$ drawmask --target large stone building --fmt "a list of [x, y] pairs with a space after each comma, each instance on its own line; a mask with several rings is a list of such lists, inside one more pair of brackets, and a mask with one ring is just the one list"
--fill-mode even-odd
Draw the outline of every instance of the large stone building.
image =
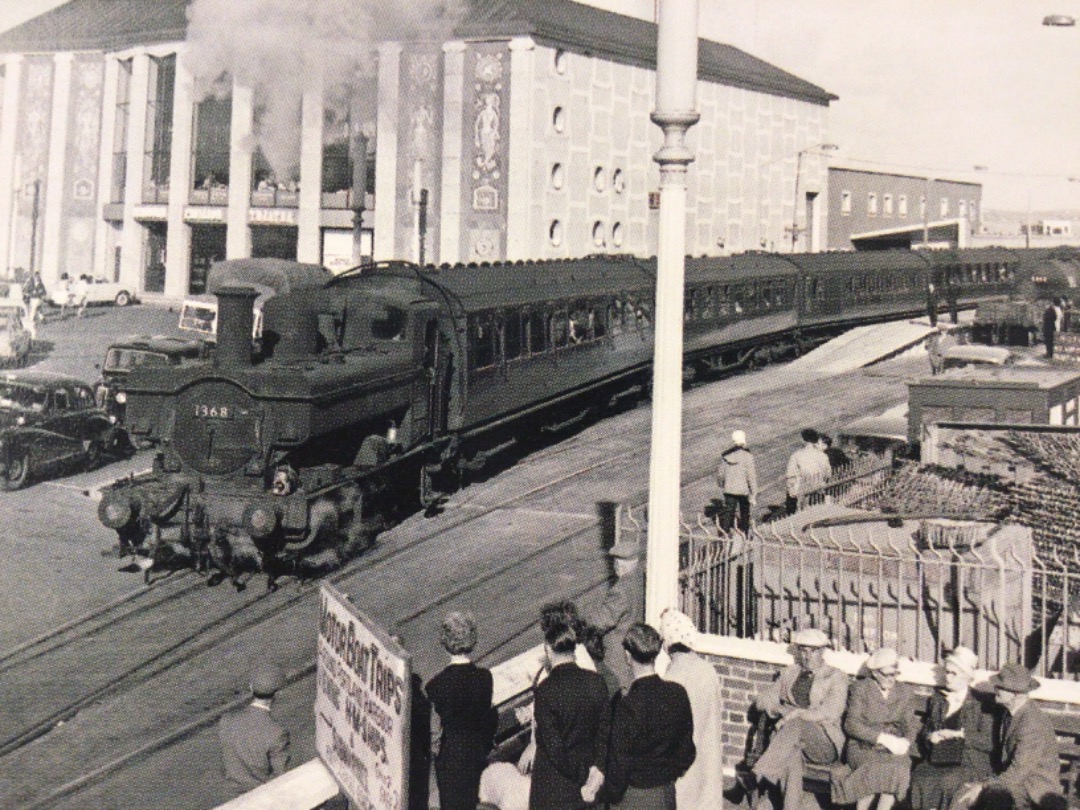
[[[7, 270], [38, 268], [48, 286], [63, 273], [119, 278], [145, 295], [175, 297], [202, 290], [210, 261], [223, 257], [281, 256], [343, 268], [361, 255], [441, 262], [567, 257], [603, 252], [656, 253], [659, 172], [651, 157], [660, 146], [660, 130], [648, 120], [654, 105], [655, 25], [566, 0], [475, 0], [449, 36], [430, 42], [384, 42], [379, 46], [373, 184], [364, 183], [356, 129], [317, 81], [303, 91], [294, 168], [274, 172], [258, 142], [260, 108], [256, 89], [227, 76], [225, 92], [202, 96], [184, 56], [190, 47], [186, 0], [72, 0], [0, 36], [0, 224], [0, 261]], [[827, 166], [815, 148], [827, 140], [829, 93], [735, 48], [702, 40], [697, 98], [702, 117], [688, 138], [697, 158], [689, 173], [687, 248], [694, 255], [791, 246], [806, 249], [824, 246]]]

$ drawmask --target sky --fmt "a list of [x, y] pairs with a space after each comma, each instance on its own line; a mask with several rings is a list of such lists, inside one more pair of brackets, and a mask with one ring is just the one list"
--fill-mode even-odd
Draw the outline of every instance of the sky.
[[[1080, 178], [1080, 28], [1042, 27], [1041, 18], [1054, 12], [1080, 16], [1080, 0], [700, 0], [699, 34], [746, 50], [839, 96], [830, 108], [830, 141], [840, 146], [833, 159], [837, 165], [946, 176], [984, 184], [984, 208], [1022, 210], [1030, 204], [1033, 209], [1080, 208], [1080, 182], [1068, 182], [1069, 176]], [[60, 4], [62, 0], [0, 0], [0, 30]], [[594, 5], [651, 18], [654, 0], [590, 0]]]

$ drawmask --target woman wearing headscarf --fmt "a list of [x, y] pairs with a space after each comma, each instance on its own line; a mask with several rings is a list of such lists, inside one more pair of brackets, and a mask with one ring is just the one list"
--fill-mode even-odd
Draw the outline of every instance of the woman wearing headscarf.
[[493, 680], [491, 672], [471, 662], [470, 656], [477, 642], [477, 629], [471, 615], [453, 611], [444, 620], [439, 641], [450, 656], [450, 664], [429, 681], [425, 690], [441, 724], [438, 752], [435, 757], [435, 770], [441, 810], [476, 810], [481, 774], [492, 746], [497, 720], [492, 704]]
[[993, 696], [980, 694], [970, 689], [978, 664], [977, 655], [968, 648], [958, 647], [944, 659], [942, 687], [935, 691], [928, 700], [924, 723], [918, 741], [923, 760], [912, 773], [911, 800], [913, 810], [946, 810], [964, 784], [985, 781], [992, 776], [991, 754], [993, 747]]
[[858, 810], [868, 810], [875, 797], [879, 797], [877, 810], [890, 810], [895, 802], [907, 794], [910, 781], [911, 761], [908, 754], [917, 731], [913, 706], [914, 693], [910, 685], [898, 682], [899, 660], [896, 651], [890, 648], [881, 648], [871, 655], [863, 665], [867, 675], [859, 677], [850, 689], [843, 729], [848, 738], [846, 759], [853, 771], [833, 784], [833, 802], [837, 804], [855, 803]]
[[723, 761], [722, 692], [718, 676], [713, 666], [693, 650], [700, 635], [692, 620], [685, 614], [669, 607], [661, 615], [660, 630], [670, 661], [663, 679], [683, 685], [689, 697], [693, 721], [693, 739], [697, 752], [696, 758], [685, 774], [676, 781], [676, 806], [681, 810], [719, 810], [723, 805]]

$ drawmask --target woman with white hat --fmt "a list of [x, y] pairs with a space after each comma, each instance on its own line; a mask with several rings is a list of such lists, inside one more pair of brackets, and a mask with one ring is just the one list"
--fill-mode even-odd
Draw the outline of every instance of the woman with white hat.
[[697, 753], [695, 760], [685, 774], [676, 781], [676, 806], [681, 810], [720, 810], [723, 805], [723, 703], [721, 686], [715, 668], [693, 650], [700, 634], [689, 616], [673, 608], [666, 608], [661, 615], [660, 633], [671, 661], [663, 677], [684, 687], [690, 700], [693, 723], [693, 740]]
[[867, 675], [858, 679], [851, 687], [843, 728], [847, 736], [847, 761], [852, 769], [851, 773], [833, 784], [833, 802], [837, 804], [855, 803], [858, 810], [869, 810], [874, 798], [878, 798], [877, 810], [890, 810], [896, 801], [907, 794], [910, 781], [911, 762], [909, 752], [917, 731], [914, 712], [914, 691], [910, 685], [898, 682], [899, 660], [896, 651], [890, 648], [882, 648], [871, 654], [864, 665]]
[[965, 647], [957, 647], [945, 659], [942, 666], [943, 682], [928, 700], [925, 718], [919, 741], [924, 760], [912, 772], [911, 799], [913, 810], [945, 810], [964, 784], [984, 781], [992, 776], [991, 753], [993, 749], [994, 710], [992, 693], [980, 694], [971, 689], [978, 663], [977, 654]]

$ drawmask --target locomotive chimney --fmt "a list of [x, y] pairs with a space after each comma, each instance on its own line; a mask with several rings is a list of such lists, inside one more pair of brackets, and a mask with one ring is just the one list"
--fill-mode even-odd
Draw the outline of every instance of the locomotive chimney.
[[254, 304], [259, 294], [251, 287], [224, 287], [217, 291], [218, 307], [217, 345], [215, 364], [224, 367], [250, 366], [252, 362], [252, 336], [254, 321]]

